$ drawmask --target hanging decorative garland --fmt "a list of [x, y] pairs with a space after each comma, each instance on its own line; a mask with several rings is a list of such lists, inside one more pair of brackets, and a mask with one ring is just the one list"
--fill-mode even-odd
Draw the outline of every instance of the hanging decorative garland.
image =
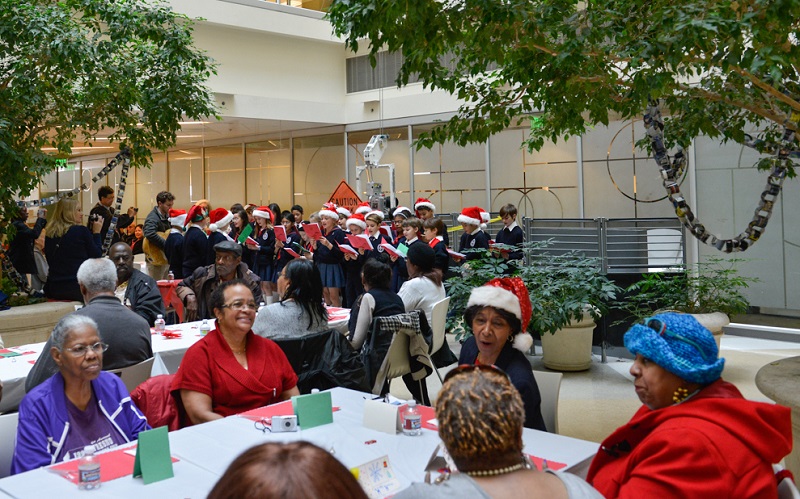
[[[679, 189], [678, 179], [687, 162], [683, 149], [679, 149], [671, 161], [663, 141], [664, 123], [660, 108], [660, 102], [651, 100], [644, 116], [644, 124], [653, 149], [653, 156], [661, 170], [664, 187], [679, 219], [683, 224], [697, 239], [706, 244], [726, 253], [745, 251], [757, 241], [763, 234], [792, 161], [791, 156], [795, 132], [785, 127], [782, 139], [772, 160], [773, 168], [752, 219], [744, 231], [732, 239], [721, 239], [707, 231], [704, 225], [696, 218]], [[745, 144], [752, 147], [756, 141], [748, 140]]]
[[[106, 255], [111, 242], [118, 218], [116, 214], [121, 208], [130, 162], [131, 154], [129, 149], [124, 148], [99, 172], [91, 180], [91, 185], [104, 178], [122, 162], [123, 166], [116, 198], [116, 210], [106, 235], [101, 254]], [[32, 291], [27, 281], [14, 267], [2, 248], [0, 246], [0, 257], [4, 274], [8, 276], [20, 291], [30, 294]], [[73, 197], [80, 192], [89, 188], [89, 184], [85, 183], [65, 193], [38, 200], [24, 201], [18, 201], [17, 206], [38, 207], [50, 206], [56, 203], [61, 199]]]

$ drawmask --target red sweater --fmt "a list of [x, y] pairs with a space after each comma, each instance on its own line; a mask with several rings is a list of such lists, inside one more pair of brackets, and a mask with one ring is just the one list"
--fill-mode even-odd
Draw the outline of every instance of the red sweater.
[[627, 424], [619, 428], [604, 441], [588, 472], [587, 481], [607, 498], [679, 497], [684, 498], [757, 498], [777, 497], [776, 483], [771, 465], [781, 460], [791, 449], [791, 429], [790, 410], [782, 406], [745, 400], [734, 385], [719, 379], [682, 404], [657, 410], [641, 407]]

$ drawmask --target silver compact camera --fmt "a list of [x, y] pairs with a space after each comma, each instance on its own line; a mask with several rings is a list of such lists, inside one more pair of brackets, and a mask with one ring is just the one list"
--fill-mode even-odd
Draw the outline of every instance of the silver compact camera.
[[297, 422], [297, 415], [285, 415], [283, 416], [273, 416], [272, 418], [271, 429], [273, 433], [282, 432], [294, 432], [298, 431]]

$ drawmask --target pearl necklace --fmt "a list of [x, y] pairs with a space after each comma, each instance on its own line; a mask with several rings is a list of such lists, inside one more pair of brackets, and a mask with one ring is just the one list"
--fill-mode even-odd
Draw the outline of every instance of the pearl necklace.
[[506, 474], [520, 470], [527, 467], [525, 463], [518, 463], [518, 464], [509, 466], [502, 468], [494, 470], [486, 470], [468, 471], [464, 473], [470, 476], [484, 477], [487, 476], [496, 476]]

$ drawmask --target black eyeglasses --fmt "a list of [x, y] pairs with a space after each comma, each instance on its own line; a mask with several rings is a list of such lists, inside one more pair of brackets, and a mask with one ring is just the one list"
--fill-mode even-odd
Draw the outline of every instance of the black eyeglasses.
[[659, 319], [653, 318], [645, 319], [645, 325], [662, 336], [669, 337], [692, 346], [697, 350], [706, 362], [713, 362], [717, 359], [709, 359], [700, 344], [693, 340], [670, 330], [664, 322]]
[[68, 351], [75, 357], [84, 357], [87, 353], [90, 348], [95, 354], [99, 354], [108, 350], [109, 346], [108, 344], [102, 342], [98, 342], [91, 345], [80, 345], [70, 348], [64, 348], [64, 350]]
[[222, 305], [221, 308], [229, 308], [234, 311], [253, 310], [257, 310], [258, 306], [254, 301], [245, 302], [247, 301], [234, 301], [233, 303], [227, 304]]
[[508, 378], [508, 375], [501, 369], [493, 365], [475, 364], [462, 364], [447, 373], [443, 381], [446, 382], [457, 375], [474, 371], [480, 371], [498, 373]]

